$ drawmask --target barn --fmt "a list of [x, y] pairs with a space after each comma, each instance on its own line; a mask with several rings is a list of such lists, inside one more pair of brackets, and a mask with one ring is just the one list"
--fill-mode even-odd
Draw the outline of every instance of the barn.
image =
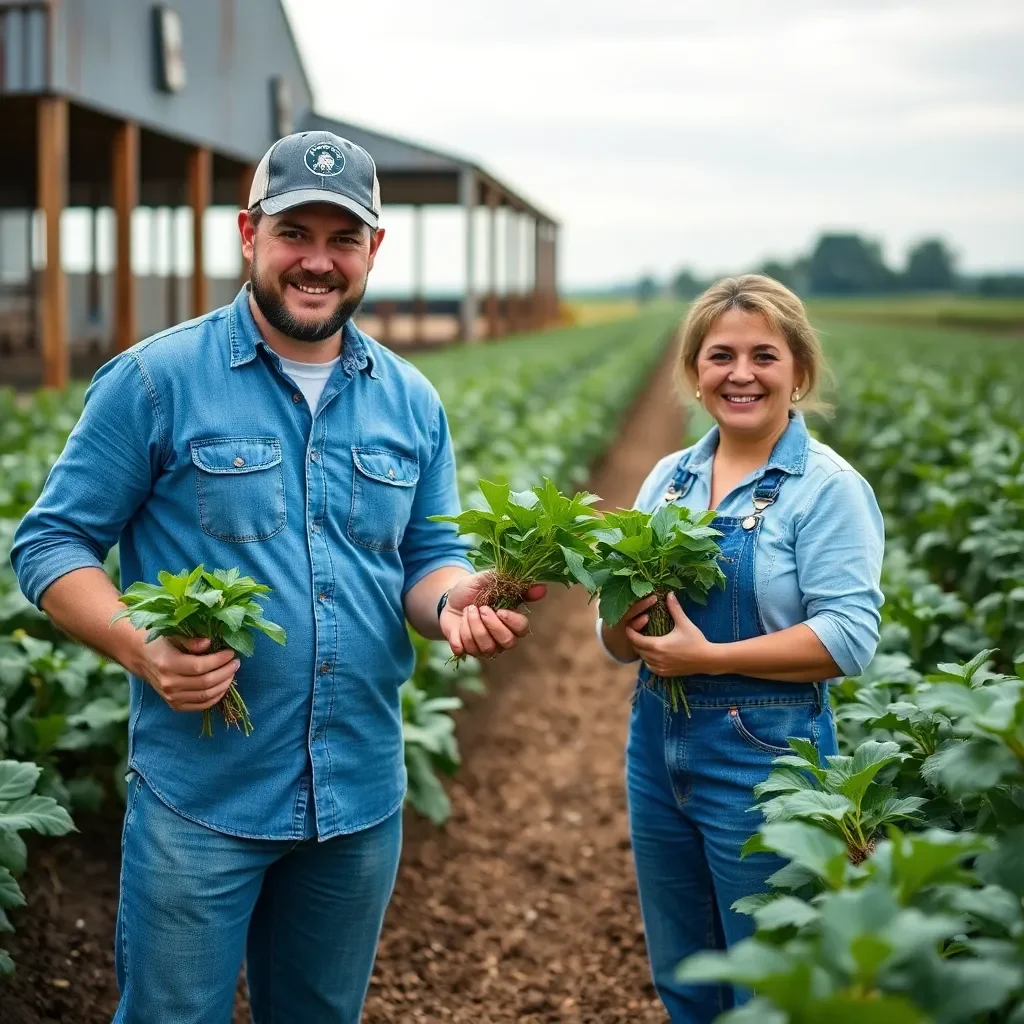
[[[215, 278], [206, 272], [212, 210], [244, 207], [255, 164], [276, 138], [296, 130], [328, 129], [367, 148], [377, 163], [384, 207], [398, 203], [412, 208], [411, 292], [369, 304], [364, 311], [386, 343], [396, 322], [404, 319], [407, 342], [424, 342], [430, 322], [448, 320], [452, 337], [468, 340], [543, 326], [557, 318], [557, 222], [499, 178], [473, 161], [319, 114], [285, 11], [277, 0], [176, 0], [168, 5], [131, 0], [0, 0], [0, 378], [5, 384], [61, 386], [72, 377], [88, 376], [102, 362], [150, 333], [228, 302], [240, 278]], [[458, 208], [464, 220], [464, 282], [457, 298], [433, 299], [424, 291], [424, 207]], [[133, 273], [140, 208], [150, 213], [145, 243], [153, 248], [150, 274]], [[67, 238], [69, 217], [85, 232], [85, 257], [68, 267]], [[501, 262], [509, 277], [499, 281], [499, 212], [503, 221]], [[105, 226], [111, 239], [109, 259], [101, 259]]]

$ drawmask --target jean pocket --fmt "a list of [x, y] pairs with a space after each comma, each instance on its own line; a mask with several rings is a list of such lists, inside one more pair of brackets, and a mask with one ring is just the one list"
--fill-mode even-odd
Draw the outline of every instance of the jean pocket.
[[815, 704], [811, 701], [794, 701], [780, 704], [736, 705], [729, 708], [729, 718], [735, 730], [744, 741], [755, 749], [779, 756], [793, 752], [786, 740], [791, 737], [809, 740], [817, 747], [817, 735], [815, 727]]
[[419, 475], [418, 460], [383, 448], [352, 447], [353, 473], [352, 497], [348, 528], [348, 535], [353, 542], [363, 547], [378, 551], [395, 551], [399, 546], [409, 520]]
[[281, 444], [278, 438], [239, 437], [203, 439], [191, 441], [191, 454], [195, 469], [200, 525], [204, 532], [215, 539], [238, 543], [266, 540], [283, 530], [286, 524], [286, 509]]

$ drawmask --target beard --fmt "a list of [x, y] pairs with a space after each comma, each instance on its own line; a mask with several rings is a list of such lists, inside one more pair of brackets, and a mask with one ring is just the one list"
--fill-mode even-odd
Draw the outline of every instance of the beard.
[[[313, 343], [323, 341], [338, 333], [356, 311], [363, 299], [367, 283], [365, 278], [357, 291], [348, 295], [342, 294], [337, 306], [331, 314], [318, 320], [297, 317], [287, 307], [281, 287], [275, 289], [269, 280], [261, 275], [255, 255], [250, 265], [250, 289], [257, 306], [270, 325], [282, 334], [293, 340]], [[336, 274], [320, 276], [299, 273], [290, 275], [281, 281], [284, 288], [289, 284], [340, 289], [347, 283]]]

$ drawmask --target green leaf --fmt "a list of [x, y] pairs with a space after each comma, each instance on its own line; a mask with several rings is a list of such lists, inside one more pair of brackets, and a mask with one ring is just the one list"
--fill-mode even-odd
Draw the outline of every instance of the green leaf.
[[625, 614], [635, 601], [634, 595], [628, 579], [621, 577], [613, 577], [601, 588], [599, 603], [599, 613], [602, 620], [609, 626], [613, 626], [619, 623]]
[[578, 553], [562, 545], [561, 549], [565, 563], [571, 577], [579, 583], [583, 585], [588, 592], [593, 595], [597, 590], [597, 583], [585, 566], [583, 557]]
[[799, 821], [787, 821], [764, 824], [759, 830], [767, 847], [806, 869], [831, 885], [837, 884], [843, 877], [847, 854], [845, 843], [814, 825]]
[[818, 910], [810, 904], [793, 896], [782, 896], [753, 913], [759, 929], [770, 931], [788, 927], [802, 928], [817, 920], [819, 916]]
[[35, 795], [31, 795], [12, 801], [0, 808], [0, 828], [16, 831], [30, 829], [42, 834], [58, 836], [74, 830], [74, 825], [66, 810], [50, 797]]
[[222, 638], [225, 644], [244, 656], [252, 656], [255, 650], [255, 644], [252, 634], [247, 630], [244, 629], [232, 632], [226, 632]]
[[482, 479], [477, 483], [480, 490], [491, 509], [497, 515], [506, 514], [511, 490], [507, 483], [495, 483]]
[[996, 786], [1005, 779], [1013, 778], [1020, 770], [1018, 761], [1008, 749], [997, 742], [979, 738], [966, 740], [951, 740], [922, 763], [921, 775], [927, 782], [942, 788], [955, 798], [961, 798], [973, 794], [980, 794]]
[[166, 571], [160, 571], [158, 574], [158, 579], [162, 586], [177, 600], [182, 599], [189, 584], [188, 576], [188, 572], [184, 571], [180, 574], [174, 575]]
[[33, 763], [4, 760], [0, 762], [0, 801], [14, 800], [26, 796], [31, 793], [41, 773], [41, 769]]
[[285, 629], [277, 624], [262, 618], [248, 618], [247, 625], [262, 632], [275, 642], [283, 646], [286, 645], [287, 639]]
[[0, 828], [0, 866], [17, 875], [23, 873], [26, 867], [27, 859], [27, 848], [23, 839], [12, 829]]
[[226, 625], [228, 632], [235, 633], [241, 628], [246, 616], [245, 607], [238, 605], [233, 605], [219, 608], [213, 613], [213, 617]]
[[842, 795], [814, 790], [803, 790], [781, 795], [760, 805], [767, 822], [771, 822], [787, 820], [827, 818], [839, 821], [854, 808], [849, 799]]
[[10, 871], [5, 866], [0, 866], [0, 908], [7, 909], [22, 907], [26, 903], [24, 895]]

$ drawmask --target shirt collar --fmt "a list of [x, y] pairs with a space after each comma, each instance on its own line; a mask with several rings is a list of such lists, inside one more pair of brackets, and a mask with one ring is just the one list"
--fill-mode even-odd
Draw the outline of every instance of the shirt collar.
[[[776, 443], [768, 462], [753, 474], [753, 479], [758, 479], [771, 469], [777, 469], [792, 475], [802, 475], [805, 471], [809, 451], [810, 437], [802, 413], [795, 410], [789, 410], [789, 425]], [[697, 442], [692, 451], [689, 467], [692, 471], [696, 471], [708, 465], [718, 447], [719, 439], [719, 429], [716, 424]]]
[[[260, 333], [249, 306], [249, 284], [242, 286], [230, 308], [228, 320], [231, 359], [229, 364], [233, 369], [251, 362], [256, 358], [257, 346], [261, 346], [270, 353], [275, 354]], [[369, 345], [367, 337], [350, 320], [342, 327], [342, 351], [341, 368], [350, 377], [363, 370], [373, 379], [381, 379], [377, 360]]]

